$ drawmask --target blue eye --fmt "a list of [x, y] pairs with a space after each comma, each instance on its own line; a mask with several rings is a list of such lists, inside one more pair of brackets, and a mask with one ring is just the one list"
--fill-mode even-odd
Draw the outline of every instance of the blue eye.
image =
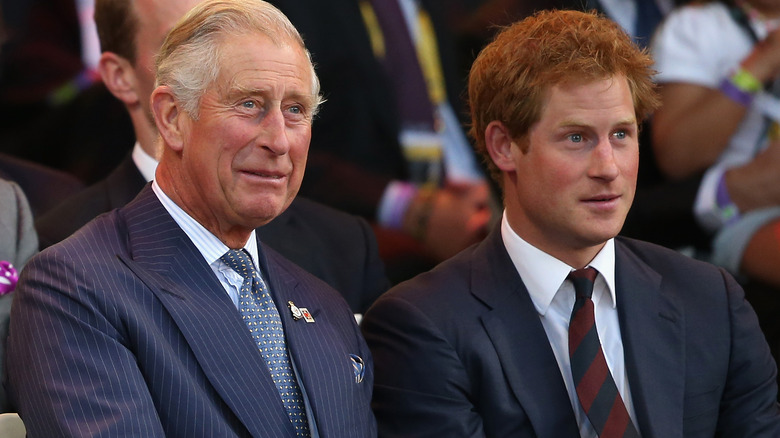
[[256, 105], [254, 101], [246, 101], [241, 104], [242, 106], [243, 107], [247, 109], [253, 109], [257, 106]]
[[627, 137], [627, 133], [624, 131], [616, 131], [614, 135], [616, 138], [621, 140], [626, 138]]
[[569, 139], [573, 142], [578, 143], [583, 141], [583, 136], [580, 134], [571, 134], [570, 136], [569, 134]]

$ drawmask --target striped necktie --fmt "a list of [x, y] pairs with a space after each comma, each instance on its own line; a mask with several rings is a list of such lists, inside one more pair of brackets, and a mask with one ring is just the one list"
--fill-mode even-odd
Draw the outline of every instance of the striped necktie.
[[595, 325], [594, 306], [591, 296], [597, 271], [591, 267], [571, 272], [567, 278], [574, 284], [576, 297], [569, 328], [569, 350], [571, 370], [579, 401], [589, 420], [600, 438], [640, 437], [629, 416], [606, 362]]
[[310, 437], [305, 409], [300, 390], [288, 356], [283, 328], [280, 317], [266, 286], [255, 267], [249, 254], [244, 250], [231, 250], [222, 255], [221, 260], [244, 278], [239, 294], [239, 310], [255, 341], [267, 365], [273, 380], [278, 389], [285, 408], [298, 437]]

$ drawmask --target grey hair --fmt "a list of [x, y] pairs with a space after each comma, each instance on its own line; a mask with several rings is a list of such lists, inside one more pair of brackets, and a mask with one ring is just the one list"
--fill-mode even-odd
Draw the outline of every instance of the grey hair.
[[262, 0], [206, 0], [196, 6], [177, 23], [167, 36], [156, 58], [156, 86], [165, 85], [169, 86], [177, 100], [181, 103], [185, 112], [195, 119], [199, 118], [199, 109], [200, 99], [206, 91], [219, 77], [221, 62], [221, 48], [226, 36], [243, 35], [259, 33], [269, 38], [276, 45], [296, 43], [306, 55], [311, 68], [312, 88], [314, 98], [313, 116], [323, 100], [320, 94], [320, 84], [309, 52], [306, 48], [302, 37], [286, 16], [274, 6]]

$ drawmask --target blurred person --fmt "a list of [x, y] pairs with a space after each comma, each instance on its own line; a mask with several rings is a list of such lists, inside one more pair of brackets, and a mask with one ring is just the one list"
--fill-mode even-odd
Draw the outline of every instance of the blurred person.
[[[18, 279], [18, 274], [29, 258], [37, 252], [38, 247], [37, 238], [33, 225], [33, 219], [31, 210], [25, 195], [21, 189], [15, 182], [0, 178], [0, 235], [0, 379], [5, 383], [5, 345], [8, 332], [10, 313], [14, 290]], [[0, 387], [0, 413], [11, 411], [3, 383]]]
[[780, 433], [780, 408], [777, 403], [777, 370], [753, 312], [738, 284], [725, 270], [650, 243], [617, 236], [633, 200], [639, 163], [638, 125], [659, 103], [651, 78], [652, 62], [613, 21], [597, 15], [573, 11], [542, 11], [505, 29], [481, 52], [471, 70], [469, 86], [473, 137], [503, 189], [505, 209], [501, 224], [483, 241], [429, 271], [388, 291], [368, 311], [361, 326], [376, 361], [373, 406], [381, 436], [564, 437], [777, 437]]
[[97, 218], [71, 237], [32, 258], [22, 273], [12, 314], [7, 359], [10, 394], [31, 436], [141, 436], [374, 437], [376, 424], [369, 407], [373, 380], [371, 357], [347, 305], [337, 292], [260, 242], [254, 229], [276, 218], [293, 201], [303, 176], [314, 114], [321, 99], [314, 69], [299, 33], [279, 11], [261, 0], [207, 0], [197, 5], [168, 34], [156, 60], [156, 84], [150, 104], [160, 136], [162, 155], [153, 180], [130, 204]]
[[120, 133], [132, 133], [132, 128], [123, 108], [102, 85], [94, 68], [94, 24], [87, 0], [2, 0], [3, 24], [8, 32], [0, 53], [0, 132], [4, 133], [0, 146], [1, 152], [68, 173], [87, 185], [105, 176], [127, 152], [132, 143], [108, 149], [102, 147], [108, 138], [114, 138]]
[[682, 179], [698, 174], [703, 174], [692, 208], [698, 221], [712, 236], [710, 260], [736, 274], [780, 288], [780, 195], [779, 186], [780, 152], [778, 123], [780, 119], [777, 79], [780, 75], [780, 4], [757, 0], [741, 0], [734, 3], [714, 2], [684, 6], [673, 12], [659, 29], [652, 47], [663, 104], [653, 118], [653, 146], [660, 168], [671, 179]]
[[[154, 86], [154, 59], [167, 33], [180, 18], [200, 0], [174, 0], [163, 3], [150, 0], [97, 0], [95, 17], [103, 51], [98, 67], [102, 79], [109, 91], [124, 104], [134, 127], [136, 141], [131, 153], [104, 179], [66, 200], [35, 223], [43, 249], [66, 238], [98, 215], [123, 206], [132, 200], [154, 176], [159, 156], [158, 134], [149, 106], [150, 96]], [[355, 314], [362, 314], [375, 299], [389, 287], [373, 233], [367, 221], [297, 196], [288, 209], [270, 223], [258, 228], [257, 233], [262, 241], [342, 293]], [[119, 148], [126, 141], [117, 134], [116, 144], [105, 144], [106, 148]]]
[[272, 0], [299, 29], [307, 42], [318, 70], [327, 104], [323, 106], [313, 130], [312, 149], [301, 193], [310, 198], [367, 218], [374, 226], [391, 281], [396, 282], [431, 266], [484, 237], [491, 219], [490, 189], [481, 166], [474, 155], [461, 123], [464, 72], [459, 72], [452, 38], [444, 21], [444, 3], [428, 0], [336, 0], [325, 2], [314, 0]]

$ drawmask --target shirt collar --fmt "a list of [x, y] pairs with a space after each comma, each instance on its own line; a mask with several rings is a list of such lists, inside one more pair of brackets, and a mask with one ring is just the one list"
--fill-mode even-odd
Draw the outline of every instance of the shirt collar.
[[158, 163], [156, 159], [150, 155], [141, 147], [139, 142], [136, 141], [131, 154], [133, 161], [146, 181], [149, 182], [153, 180]]
[[[527, 289], [537, 311], [540, 315], [545, 315], [558, 290], [570, 272], [575, 269], [565, 263], [533, 246], [520, 237], [509, 225], [504, 211], [501, 226], [502, 239], [509, 255], [523, 282]], [[615, 258], [614, 239], [609, 239], [601, 250], [588, 265], [596, 269], [604, 279], [612, 301], [612, 307], [615, 308]]]
[[[187, 235], [199, 251], [209, 265], [219, 260], [230, 248], [188, 214], [169, 198], [159, 186], [156, 181], [152, 181], [152, 189], [164, 207], [173, 218], [179, 226]], [[246, 249], [251, 256], [257, 270], [259, 270], [258, 255], [258, 249], [255, 230], [252, 230], [250, 237], [243, 248]]]

